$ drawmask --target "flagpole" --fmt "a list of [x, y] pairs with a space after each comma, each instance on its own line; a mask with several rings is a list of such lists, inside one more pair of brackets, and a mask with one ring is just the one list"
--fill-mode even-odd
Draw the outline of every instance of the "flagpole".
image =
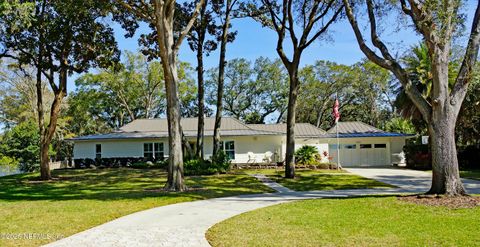
[[339, 108], [338, 97], [338, 93], [335, 93], [334, 113], [335, 123], [336, 132], [337, 146], [337, 165], [336, 169], [338, 170], [341, 168], [340, 157], [340, 147], [339, 140], [338, 125], [340, 117]]
[[338, 171], [341, 166], [340, 163], [340, 154], [339, 156], [340, 150], [339, 141], [338, 126], [338, 122], [337, 120], [336, 126], [336, 130], [337, 146], [337, 169]]

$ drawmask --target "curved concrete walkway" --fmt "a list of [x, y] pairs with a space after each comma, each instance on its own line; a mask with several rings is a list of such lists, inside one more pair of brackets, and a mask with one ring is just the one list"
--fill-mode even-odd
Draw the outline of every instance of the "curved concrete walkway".
[[[406, 173], [401, 175], [402, 170], [390, 169], [383, 169], [376, 171], [379, 175], [375, 175], [375, 170], [365, 169], [348, 169], [353, 173], [390, 183], [399, 187], [394, 189], [372, 189], [327, 191], [293, 192], [280, 185], [262, 177], [256, 176], [263, 182], [280, 192], [275, 193], [237, 196], [182, 203], [155, 208], [131, 214], [60, 240], [46, 246], [190, 246], [209, 246], [205, 236], [206, 231], [215, 224], [236, 215], [256, 209], [290, 201], [316, 198], [353, 196], [379, 194], [417, 193], [426, 191], [423, 184], [412, 179], [420, 175], [424, 177], [421, 181], [425, 182], [427, 178], [425, 174], [415, 174]], [[402, 183], [400, 178], [404, 178]], [[418, 184], [412, 186], [409, 184]]]

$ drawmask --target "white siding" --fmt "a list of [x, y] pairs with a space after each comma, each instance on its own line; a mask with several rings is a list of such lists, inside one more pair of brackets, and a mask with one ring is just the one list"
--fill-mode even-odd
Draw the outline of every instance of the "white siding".
[[[325, 143], [325, 139], [316, 138], [314, 139], [301, 139], [299, 138], [295, 140], [295, 150], [297, 150], [303, 146], [305, 145], [314, 146], [316, 147], [319, 153], [322, 157], [322, 162], [328, 162], [328, 157], [324, 157], [323, 154], [325, 151], [328, 152], [328, 143]], [[282, 144], [282, 148], [286, 153], [286, 144]]]
[[123, 157], [143, 157], [144, 153], [143, 146], [144, 143], [160, 142], [164, 142], [164, 149], [165, 155], [168, 155], [168, 141], [164, 139], [146, 139], [142, 140], [124, 140], [82, 141], [76, 141], [74, 145], [74, 159], [88, 158], [95, 159], [95, 148], [96, 144], [101, 144], [101, 154], [102, 158]]
[[399, 153], [403, 152], [403, 148], [405, 145], [405, 138], [403, 137], [400, 137], [396, 138], [391, 138], [391, 150], [392, 154]]
[[[235, 158], [231, 163], [247, 163], [249, 160], [248, 152], [253, 152], [254, 160], [249, 161], [259, 163], [262, 162], [266, 152], [270, 152], [275, 155], [271, 157], [274, 162], [275, 158], [281, 160], [281, 145], [283, 137], [279, 136], [238, 136], [236, 137], [223, 137], [221, 140], [225, 142], [228, 141], [234, 141], [235, 149]], [[212, 137], [207, 137], [209, 138], [205, 138], [204, 145], [204, 153], [206, 159], [210, 158], [213, 152], [213, 142]]]
[[[405, 137], [399, 137], [391, 138], [387, 137], [379, 138], [340, 138], [340, 144], [356, 144], [356, 150], [341, 149], [340, 158], [342, 165], [347, 166], [383, 166], [390, 165], [392, 161], [392, 154], [401, 152], [405, 143]], [[247, 163], [249, 160], [248, 153], [252, 151], [254, 158], [253, 162], [262, 163], [266, 152], [270, 152], [274, 154], [272, 158], [273, 161], [284, 161], [286, 149], [286, 140], [285, 136], [238, 136], [236, 137], [223, 137], [222, 141], [234, 141], [235, 149], [235, 159], [231, 161], [234, 163]], [[122, 140], [94, 141], [76, 141], [74, 147], [74, 159], [87, 158], [95, 159], [95, 144], [102, 144], [102, 158], [121, 157], [143, 157], [143, 143], [164, 142], [164, 155], [169, 155], [168, 144], [168, 140], [164, 138], [162, 139]], [[295, 148], [296, 150], [304, 145], [311, 145], [316, 147], [322, 156], [324, 151], [334, 157], [333, 162], [336, 162], [337, 158], [336, 149], [330, 150], [328, 144], [336, 144], [336, 139], [332, 138], [328, 139], [305, 139], [297, 138]], [[204, 142], [205, 157], [210, 158], [213, 150], [212, 137], [205, 137]], [[360, 144], [372, 144], [372, 149], [360, 149]], [[386, 148], [377, 149], [373, 148], [373, 144], [386, 144]], [[196, 138], [189, 138], [189, 141], [196, 141]], [[323, 159], [328, 162], [328, 157]]]
[[[355, 166], [387, 166], [392, 164], [392, 154], [397, 153], [402, 150], [405, 143], [405, 137], [366, 137], [364, 138], [339, 138], [340, 144], [342, 147], [340, 150], [340, 162], [344, 167]], [[337, 149], [333, 148], [328, 151], [333, 157], [333, 162], [337, 162]], [[356, 149], [344, 149], [342, 145], [345, 144], [356, 144]], [[361, 144], [371, 144], [372, 148], [363, 149], [359, 148]], [[337, 144], [337, 140], [333, 138], [327, 140], [329, 144]], [[385, 144], [387, 148], [375, 148], [374, 144]]]

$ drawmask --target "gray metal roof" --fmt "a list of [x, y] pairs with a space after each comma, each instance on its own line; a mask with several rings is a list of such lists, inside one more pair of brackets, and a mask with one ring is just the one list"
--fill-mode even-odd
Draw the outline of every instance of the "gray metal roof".
[[[128, 124], [116, 131], [106, 134], [98, 134], [78, 137], [69, 139], [76, 141], [101, 140], [130, 139], [168, 138], [168, 124], [166, 119], [139, 119]], [[222, 121], [220, 133], [221, 136], [243, 136], [266, 135], [286, 135], [286, 124], [245, 124], [235, 118], [227, 117], [222, 117]], [[364, 123], [360, 122], [338, 122], [339, 138], [366, 137], [384, 137], [407, 136], [414, 136], [400, 133], [394, 133], [386, 132]], [[327, 132], [308, 123], [295, 123], [295, 136], [299, 138], [336, 138], [336, 133], [335, 126]], [[181, 122], [183, 130], [185, 136], [194, 138], [197, 134], [197, 118], [183, 118]], [[205, 118], [205, 136], [213, 136], [215, 118]]]
[[[69, 139], [75, 141], [98, 140], [131, 139], [137, 139], [160, 138], [168, 137], [168, 124], [166, 119], [138, 119], [124, 126], [117, 131], [106, 134], [98, 134], [78, 137]], [[283, 135], [284, 133], [253, 128], [244, 124], [238, 120], [230, 117], [222, 117], [220, 136], [241, 136], [264, 135]], [[195, 137], [197, 134], [197, 118], [185, 118], [181, 120], [183, 132], [186, 137]], [[213, 136], [215, 118], [205, 118], [205, 127], [204, 136]]]
[[[392, 132], [372, 132], [368, 133], [339, 133], [338, 136], [340, 138], [352, 138], [371, 137], [407, 137], [407, 138], [416, 136], [413, 134], [408, 134]], [[330, 133], [323, 136], [325, 138], [337, 138], [336, 133]]]
[[[341, 134], [345, 134], [364, 133], [377, 133], [386, 132], [365, 123], [358, 121], [354, 121], [352, 122], [338, 122], [338, 133]], [[328, 133], [336, 133], [336, 128], [335, 126], [333, 127], [326, 132]]]
[[[159, 118], [155, 119], [138, 119], [120, 128], [120, 131], [130, 132], [135, 131], [168, 131], [168, 123], [167, 119], [163, 118]], [[221, 130], [249, 130], [250, 128], [246, 125], [240, 121], [234, 118], [230, 117], [222, 117], [221, 124]], [[181, 118], [181, 124], [183, 131], [197, 131], [198, 119], [196, 118]], [[204, 130], [214, 130], [215, 118], [211, 117], [206, 117], [204, 123]]]
[[[295, 126], [294, 130], [296, 138], [297, 137], [318, 137], [327, 134], [327, 132], [308, 123], [296, 123]], [[270, 131], [279, 132], [283, 134], [286, 134], [286, 130], [287, 124], [283, 123], [281, 124], [249, 124], [248, 126], [254, 129], [257, 129], [266, 131]]]
[[[411, 137], [415, 135], [409, 134], [390, 132], [386, 132], [380, 129], [374, 127], [365, 123], [358, 121], [351, 122], [338, 122], [338, 138], [348, 138], [371, 137]], [[326, 135], [323, 137], [330, 138], [336, 138], [336, 126], [335, 126], [328, 130]]]

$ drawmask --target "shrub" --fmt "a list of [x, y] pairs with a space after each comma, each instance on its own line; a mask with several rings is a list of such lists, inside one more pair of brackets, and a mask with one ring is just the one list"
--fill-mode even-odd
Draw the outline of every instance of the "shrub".
[[224, 173], [229, 170], [231, 165], [231, 161], [227, 154], [222, 150], [220, 150], [216, 155], [212, 156], [212, 167], [216, 169], [218, 172], [223, 173]]
[[220, 173], [226, 173], [230, 168], [230, 161], [227, 155], [222, 151], [216, 156], [212, 157], [212, 161], [198, 159], [194, 159], [188, 160], [184, 162], [184, 169], [185, 175], [210, 175]]
[[149, 161], [143, 162], [145, 161], [136, 162], [129, 165], [129, 167], [136, 169], [166, 169], [168, 165], [168, 160], [164, 160], [166, 161], [161, 161], [155, 162]]
[[205, 161], [198, 159], [192, 159], [184, 162], [184, 174], [187, 175], [205, 175], [212, 174], [216, 172], [209, 173], [208, 169], [210, 165], [206, 163], [209, 161]]
[[480, 163], [478, 159], [480, 152], [480, 147], [478, 147], [471, 145], [473, 146], [459, 147], [458, 150], [458, 157], [459, 165], [461, 168], [470, 169], [480, 169]]
[[431, 157], [431, 155], [428, 148], [428, 145], [408, 145], [404, 147], [404, 151], [406, 160], [406, 166], [409, 168], [414, 169], [427, 170], [432, 168]]
[[305, 145], [303, 146], [295, 152], [295, 156], [296, 162], [305, 165], [309, 165], [313, 164], [316, 160], [316, 159], [319, 154], [318, 150], [316, 147], [307, 145]]
[[111, 168], [128, 167], [132, 167], [133, 163], [135, 167], [133, 168], [141, 168], [141, 167], [157, 169], [163, 169], [167, 168], [168, 164], [168, 160], [159, 159], [157, 160], [151, 161], [153, 165], [149, 165], [151, 166], [137, 164], [135, 163], [143, 163], [148, 162], [142, 157], [117, 157], [113, 158], [107, 158], [95, 159], [95, 160], [87, 158], [85, 159], [74, 159], [74, 167], [78, 169], [79, 168], [90, 168], [94, 166], [101, 168]]

